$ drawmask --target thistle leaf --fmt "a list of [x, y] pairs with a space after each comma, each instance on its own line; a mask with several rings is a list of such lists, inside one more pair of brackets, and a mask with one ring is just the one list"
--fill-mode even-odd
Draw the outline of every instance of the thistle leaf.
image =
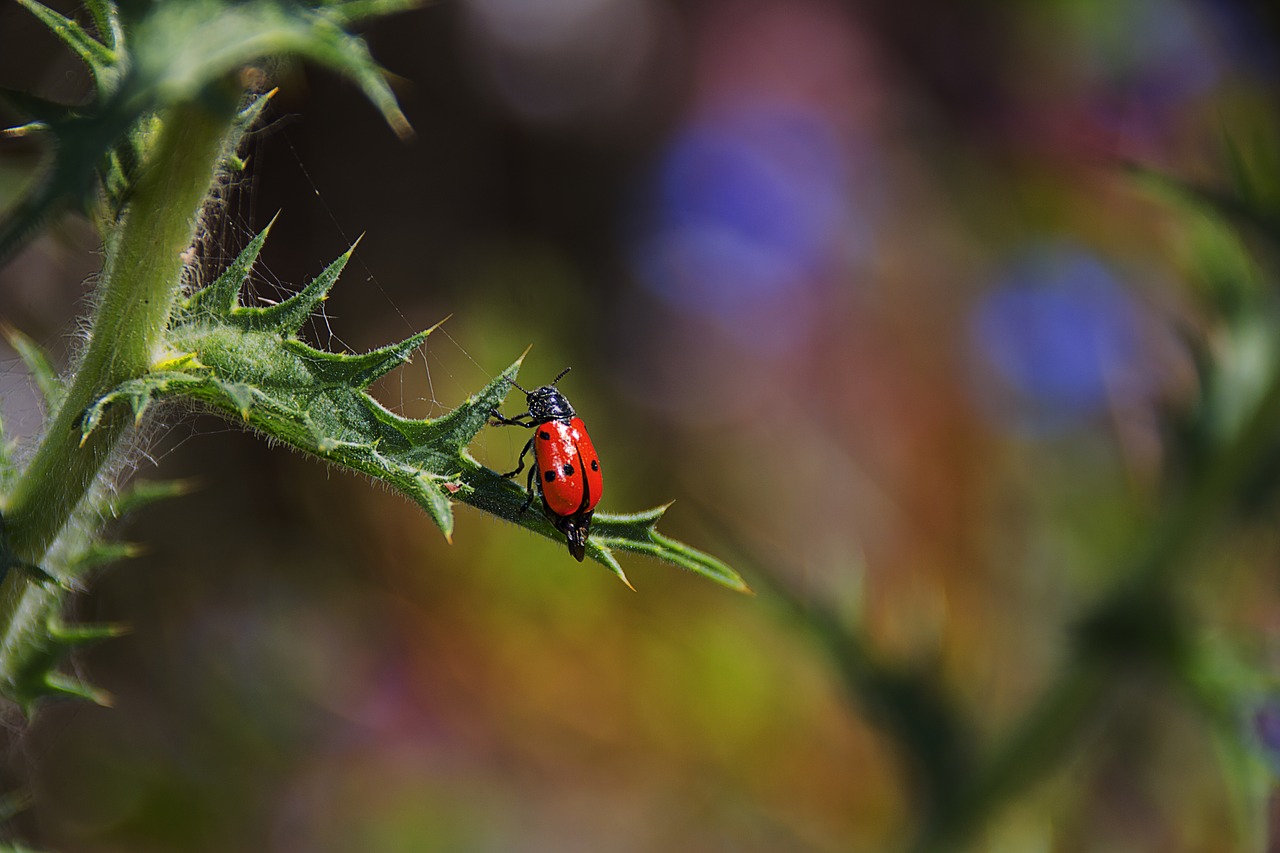
[[[240, 308], [233, 286], [244, 282], [265, 238], [264, 230], [211, 286], [190, 296], [180, 308], [169, 334], [171, 351], [193, 355], [165, 363], [166, 369], [123, 384], [102, 398], [85, 415], [86, 428], [92, 428], [110, 404], [127, 400], [137, 414], [152, 400], [163, 396], [199, 402], [301, 451], [380, 480], [420, 505], [449, 539], [453, 529], [453, 501], [463, 502], [557, 541], [564, 539], [538, 508], [527, 508], [525, 490], [477, 462], [466, 449], [513, 387], [523, 356], [454, 410], [436, 419], [409, 419], [389, 411], [364, 391], [371, 382], [408, 360], [435, 327], [396, 343], [359, 355], [333, 353], [314, 348], [296, 338], [310, 310], [314, 310], [332, 288], [352, 252], [345, 253], [296, 296], [268, 308]], [[661, 558], [735, 590], [748, 590], [738, 575], [724, 563], [662, 535], [655, 529], [665, 507], [634, 515], [596, 514], [586, 552], [630, 586], [613, 551], [629, 551]]]
[[71, 675], [54, 670], [47, 670], [40, 681], [33, 684], [34, 689], [27, 701], [22, 703], [29, 714], [32, 707], [38, 699], [54, 699], [58, 698], [87, 701], [107, 708], [114, 703], [110, 694], [87, 683]]
[[[0, 686], [0, 692], [20, 705], [29, 717], [38, 701], [56, 698], [86, 700], [102, 705], [110, 705], [110, 695], [74, 677], [58, 671], [57, 667], [74, 651], [87, 645], [125, 633], [121, 627], [112, 625], [67, 626], [57, 616], [48, 616], [45, 621], [45, 630], [38, 635], [30, 637], [21, 660], [6, 661], [5, 674], [8, 680]], [[56, 608], [60, 603], [60, 598], [52, 598], [47, 603], [50, 608]]]
[[83, 443], [99, 425], [109, 409], [114, 405], [123, 402], [127, 403], [132, 411], [135, 422], [140, 422], [155, 397], [172, 394], [178, 387], [199, 384], [202, 378], [178, 371], [161, 371], [148, 374], [137, 379], [126, 381], [94, 402], [85, 412], [81, 420], [81, 442]]
[[105, 640], [121, 636], [129, 632], [125, 626], [112, 623], [98, 624], [67, 624], [58, 619], [51, 619], [47, 625], [50, 635], [59, 643], [68, 648], [74, 648], [86, 646]]
[[118, 58], [113, 50], [93, 37], [77, 22], [34, 0], [18, 0], [18, 3], [27, 9], [39, 20], [43, 23], [81, 59], [96, 79], [101, 74], [108, 73], [117, 62]]
[[393, 369], [411, 360], [413, 351], [423, 344], [431, 331], [427, 330], [398, 343], [388, 345], [364, 354], [356, 355], [340, 354], [314, 349], [299, 341], [286, 340], [285, 345], [304, 359], [318, 380], [331, 385], [344, 385], [357, 390], [362, 390]]
[[363, 39], [342, 30], [343, 17], [326, 14], [326, 10], [281, 2], [229, 3], [216, 0], [190, 0], [184, 3], [155, 4], [151, 13], [137, 24], [133, 42], [139, 46], [135, 61], [142, 86], [158, 89], [162, 102], [191, 101], [209, 83], [266, 57], [294, 56], [319, 63], [355, 82], [400, 137], [412, 133], [379, 66], [374, 62]]
[[[147, 4], [132, 27], [127, 49], [115, 4], [101, 0], [89, 8], [105, 42], [94, 39], [81, 26], [33, 0], [21, 0], [90, 66], [98, 89], [96, 101], [76, 112], [28, 99], [37, 111], [58, 115], [57, 122], [39, 115], [53, 139], [54, 161], [0, 224], [0, 264], [19, 249], [49, 218], [71, 208], [91, 209], [96, 203], [95, 183], [103, 187], [110, 220], [115, 218], [126, 204], [136, 166], [146, 162], [152, 126], [173, 106], [198, 102], [213, 88], [266, 57], [293, 56], [318, 62], [356, 82], [397, 134], [406, 138], [412, 132], [379, 66], [373, 60], [363, 39], [342, 30], [342, 23], [354, 16], [275, 0], [245, 3], [210, 0]], [[231, 134], [225, 156], [230, 162], [238, 139], [266, 103], [261, 97], [249, 105]]]
[[247, 282], [252, 268], [265, 243], [271, 228], [279, 217], [278, 212], [262, 231], [257, 234], [231, 264], [212, 283], [190, 295], [182, 305], [188, 313], [207, 311], [219, 317], [225, 317], [238, 307], [239, 292]]
[[235, 308], [226, 317], [234, 325], [247, 331], [261, 331], [274, 332], [287, 336], [294, 335], [325, 299], [349, 260], [355, 247], [354, 246], [338, 258], [299, 293], [275, 305], [259, 308]]
[[642, 512], [628, 515], [596, 515], [592, 522], [593, 531], [588, 543], [605, 550], [613, 549], [644, 554], [672, 563], [729, 588], [748, 593], [751, 591], [739, 574], [722, 561], [660, 533], [656, 528], [657, 523], [671, 504]]
[[68, 563], [67, 568], [71, 576], [79, 577], [92, 570], [108, 564], [138, 556], [145, 549], [134, 543], [95, 540], [86, 548], [80, 552]]
[[188, 479], [176, 479], [172, 480], [133, 480], [125, 490], [110, 500], [110, 512], [113, 518], [119, 519], [139, 509], [160, 501], [188, 494], [195, 489], [195, 481]]
[[65, 387], [42, 348], [27, 336], [15, 329], [5, 326], [0, 326], [0, 330], [9, 344], [18, 354], [30, 372], [33, 379], [44, 400], [50, 416], [58, 411], [65, 395]]
[[345, 25], [351, 24], [367, 18], [380, 16], [410, 9], [423, 5], [424, 0], [337, 0], [337, 2], [326, 3], [321, 10], [325, 15]]
[[115, 3], [111, 0], [85, 0], [84, 4], [94, 21], [99, 38], [107, 48], [114, 50], [123, 44], [123, 29], [121, 24], [119, 11]]

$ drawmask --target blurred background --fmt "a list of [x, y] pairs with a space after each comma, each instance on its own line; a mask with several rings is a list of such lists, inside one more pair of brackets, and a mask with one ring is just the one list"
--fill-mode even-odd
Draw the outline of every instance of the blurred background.
[[[916, 834], [928, 809], [911, 765], [839, 666], [843, 631], [883, 665], [924, 674], [975, 727], [975, 749], [999, 741], [1068, 656], [1071, 620], [1107, 590], [1165, 487], [1168, 449], [1159, 414], [1194, 397], [1197, 373], [1183, 340], [1205, 326], [1198, 293], [1208, 272], [1248, 268], [1245, 252], [1208, 222], [1176, 209], [1122, 167], [1132, 161], [1210, 184], [1223, 182], [1229, 138], [1248, 156], [1276, 156], [1277, 19], [1266, 4], [1226, 0], [1055, 0], [1035, 4], [797, 0], [450, 0], [367, 27], [372, 53], [392, 74], [416, 138], [400, 143], [352, 86], [300, 65], [271, 69], [280, 91], [249, 147], [249, 173], [232, 180], [205, 270], [211, 275], [279, 211], [254, 287], [267, 300], [295, 290], [363, 234], [354, 262], [308, 333], [313, 344], [362, 351], [452, 317], [374, 396], [404, 415], [438, 416], [533, 346], [520, 378], [532, 386], [573, 365], [561, 386], [587, 422], [608, 472], [603, 512], [629, 512], [675, 500], [663, 530], [736, 565], [759, 595], [740, 596], [662, 564], [623, 558], [637, 593], [556, 545], [463, 507], [450, 546], [415, 506], [359, 479], [281, 451], [212, 417], [168, 410], [132, 455], [139, 477], [191, 478], [197, 491], [146, 511], [119, 531], [147, 553], [102, 575], [74, 615], [132, 625], [132, 633], [80, 655], [76, 667], [115, 697], [114, 707], [49, 706], [29, 729], [9, 720], [2, 789], [27, 788], [35, 802], [7, 826], [8, 836], [48, 850], [836, 851], [897, 849]], [[978, 847], [993, 850], [1227, 850], [1265, 847], [1269, 750], [1280, 750], [1280, 704], [1239, 714], [1257, 738], [1257, 761], [1245, 761], [1175, 692], [1136, 683], [1105, 707], [1069, 756], [986, 826]], [[1220, 542], [1185, 583], [1212, 641], [1263, 674], [1278, 651], [1275, 525]], [[89, 225], [67, 218], [0, 272], [0, 315], [68, 363], [98, 260]], [[15, 4], [0, 5], [0, 84], [74, 101], [89, 90], [76, 64]], [[34, 437], [40, 408], [20, 361], [0, 343], [2, 414], [10, 431]], [[0, 202], [9, 204], [41, 160], [33, 142], [0, 145]], [[471, 448], [481, 461], [507, 471], [524, 437], [490, 429]]]

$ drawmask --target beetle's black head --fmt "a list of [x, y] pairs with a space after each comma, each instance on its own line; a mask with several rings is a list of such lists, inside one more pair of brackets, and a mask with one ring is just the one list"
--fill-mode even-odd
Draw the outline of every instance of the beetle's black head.
[[529, 414], [533, 423], [543, 423], [553, 420], [569, 421], [575, 416], [575, 412], [565, 396], [554, 387], [559, 380], [571, 370], [567, 367], [549, 384], [537, 388], [532, 391], [528, 391], [513, 380], [509, 380], [517, 388], [526, 393]]
[[566, 397], [552, 385], [545, 385], [527, 393], [528, 410], [533, 422], [542, 423], [553, 420], [569, 421], [575, 416], [575, 412]]

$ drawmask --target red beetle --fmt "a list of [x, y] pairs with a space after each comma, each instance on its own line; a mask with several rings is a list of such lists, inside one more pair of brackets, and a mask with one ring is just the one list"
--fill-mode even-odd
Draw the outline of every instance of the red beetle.
[[526, 453], [533, 448], [535, 461], [527, 480], [528, 497], [520, 512], [526, 511], [534, 500], [536, 482], [546, 513], [556, 528], [566, 536], [569, 552], [579, 561], [583, 561], [592, 515], [604, 489], [600, 462], [584, 424], [563, 394], [553, 386], [571, 369], [566, 367], [551, 383], [529, 391], [512, 381], [512, 385], [526, 393], [528, 411], [510, 419], [493, 410], [493, 425], [515, 425], [536, 430], [521, 452], [516, 469], [501, 476], [514, 477], [524, 469]]

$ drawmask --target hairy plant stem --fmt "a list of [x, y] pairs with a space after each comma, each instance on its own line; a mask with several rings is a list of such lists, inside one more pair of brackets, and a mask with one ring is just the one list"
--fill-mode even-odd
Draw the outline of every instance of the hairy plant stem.
[[[121, 406], [82, 442], [81, 417], [92, 403], [125, 380], [145, 375], [157, 357], [175, 300], [181, 291], [185, 252], [193, 243], [198, 221], [219, 166], [239, 100], [239, 90], [229, 81], [222, 81], [198, 101], [172, 106], [161, 115], [155, 138], [122, 222], [107, 239], [106, 260], [87, 348], [71, 382], [64, 401], [10, 497], [4, 528], [15, 557], [38, 566], [102, 471], [129, 426], [129, 413]], [[40, 629], [25, 622], [46, 614], [44, 605], [57, 591], [34, 581], [23, 571], [11, 570], [0, 588], [0, 656], [13, 648], [15, 633]], [[7, 672], [6, 662], [0, 657], [0, 675]]]

